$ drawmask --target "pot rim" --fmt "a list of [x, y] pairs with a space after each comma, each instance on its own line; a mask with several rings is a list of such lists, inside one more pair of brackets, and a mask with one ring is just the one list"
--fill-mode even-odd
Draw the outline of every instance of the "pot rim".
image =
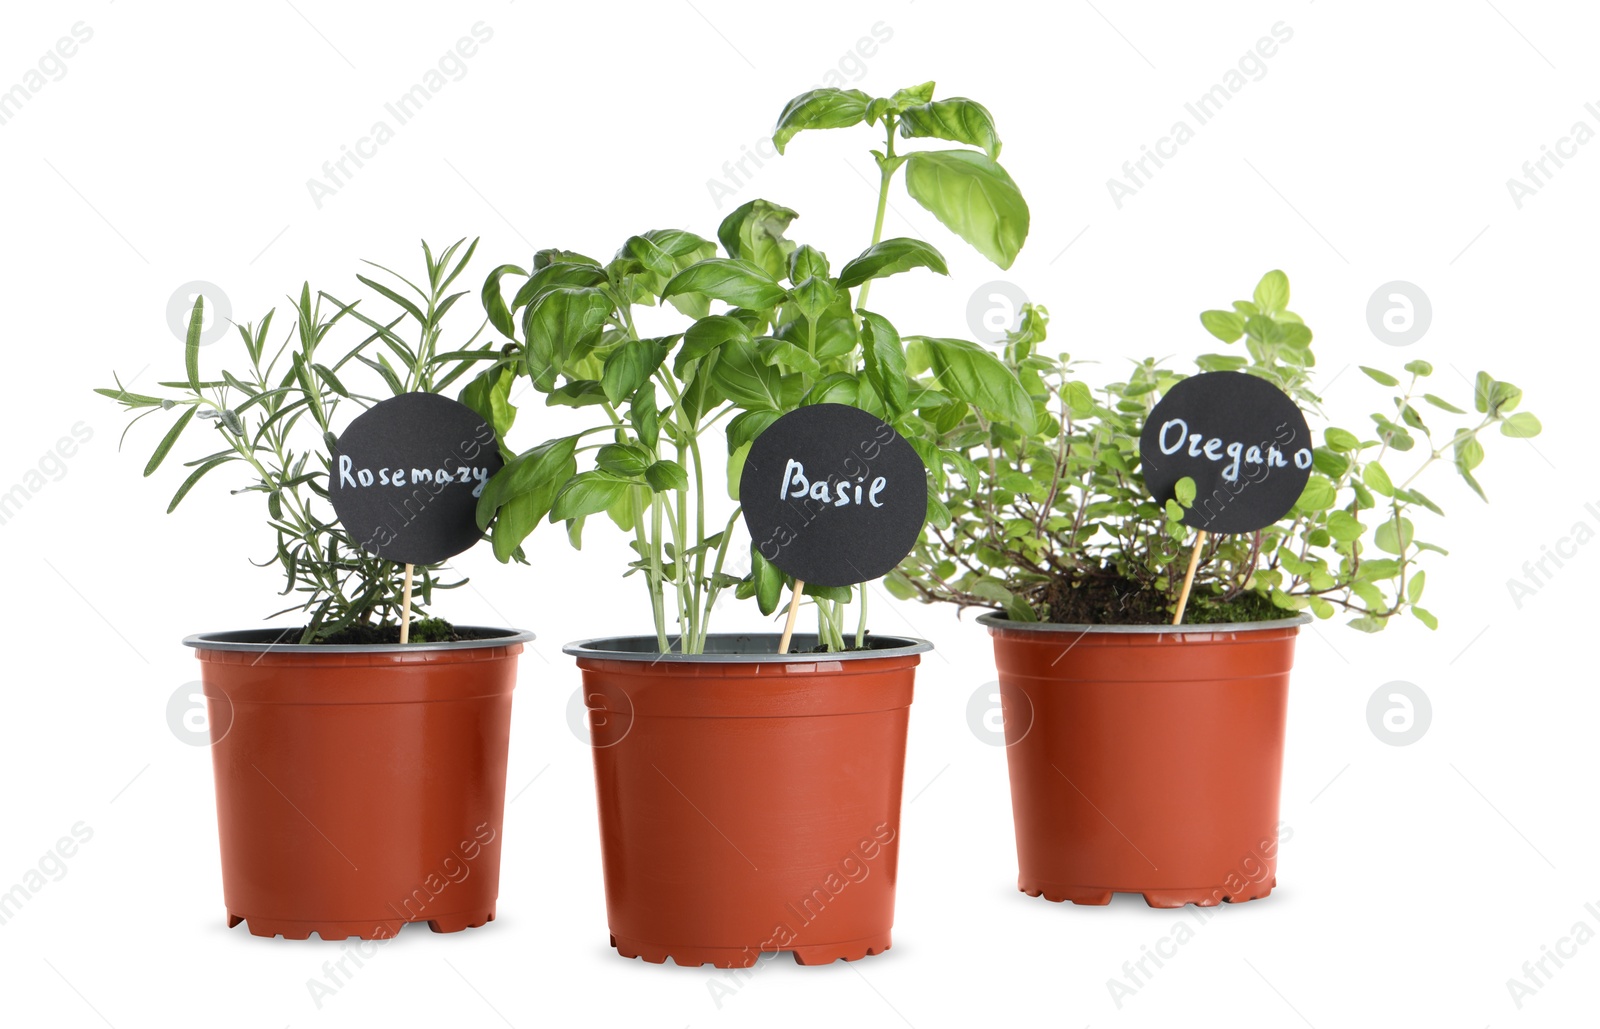
[[[781, 633], [714, 633], [707, 637], [708, 648], [719, 643], [746, 646], [747, 650], [709, 651], [701, 654], [661, 653], [656, 648], [656, 637], [652, 635], [607, 636], [575, 641], [564, 646], [563, 652], [574, 657], [645, 663], [667, 662], [697, 664], [822, 663], [902, 657], [931, 651], [935, 645], [921, 638], [893, 635], [868, 635], [869, 642], [891, 643], [865, 650], [777, 654], [776, 649]], [[816, 646], [816, 633], [795, 633], [791, 639], [791, 645]], [[630, 649], [617, 649], [617, 645], [639, 644]]]
[[530, 631], [491, 627], [462, 625], [456, 629], [499, 634], [479, 639], [398, 644], [306, 644], [277, 642], [282, 639], [293, 637], [301, 627], [282, 629], [264, 628], [197, 633], [184, 638], [183, 645], [202, 651], [226, 651], [256, 653], [313, 654], [371, 654], [412, 653], [432, 651], [456, 651], [500, 647], [531, 642], [537, 637]]
[[1287, 618], [1259, 621], [1228, 623], [1143, 625], [1139, 624], [1089, 624], [1013, 621], [999, 612], [989, 612], [978, 617], [977, 621], [993, 630], [1000, 629], [1029, 632], [1061, 632], [1123, 634], [1187, 634], [1217, 632], [1249, 632], [1284, 627], [1296, 627], [1310, 623], [1313, 619], [1309, 613], [1302, 612]]

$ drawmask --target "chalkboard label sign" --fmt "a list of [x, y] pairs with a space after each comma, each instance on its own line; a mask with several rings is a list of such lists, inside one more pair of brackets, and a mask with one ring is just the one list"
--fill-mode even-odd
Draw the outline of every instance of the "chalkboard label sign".
[[1213, 372], [1186, 378], [1173, 386], [1151, 412], [1140, 436], [1139, 450], [1147, 489], [1159, 504], [1175, 497], [1176, 482], [1187, 475], [1196, 485], [1195, 503], [1185, 512], [1184, 524], [1212, 533], [1246, 533], [1271, 525], [1287, 514], [1302, 494], [1312, 467], [1312, 438], [1303, 414], [1293, 400], [1269, 381], [1241, 372]]
[[829, 403], [802, 407], [778, 419], [753, 442], [740, 478], [740, 500], [746, 525], [759, 552], [783, 572], [806, 583], [824, 586], [847, 586], [879, 578], [897, 566], [917, 541], [927, 514], [927, 476], [924, 464], [912, 446], [889, 425], [865, 410]]
[[376, 404], [356, 418], [336, 442], [329, 477], [329, 497], [340, 521], [358, 545], [372, 554], [399, 563], [423, 565], [437, 563], [471, 548], [482, 536], [475, 519], [477, 501], [489, 479], [504, 466], [494, 432], [479, 414], [461, 403], [438, 394], [419, 392], [402, 394]]

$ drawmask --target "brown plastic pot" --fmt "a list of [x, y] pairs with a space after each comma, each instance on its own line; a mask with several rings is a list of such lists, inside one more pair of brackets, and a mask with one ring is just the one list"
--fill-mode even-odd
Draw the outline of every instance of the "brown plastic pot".
[[1018, 854], [1020, 891], [1056, 901], [1106, 905], [1114, 892], [1140, 893], [1151, 907], [1205, 906], [1265, 897], [1276, 885], [1278, 813], [1288, 684], [1296, 636], [1307, 615], [1278, 621], [1197, 626], [1097, 626], [1015, 622], [991, 613], [979, 619], [992, 633], [999, 678]]
[[493, 920], [497, 901], [510, 714], [517, 656], [532, 633], [468, 627], [464, 632], [490, 637], [450, 643], [345, 646], [283, 644], [278, 629], [201, 634], [183, 641], [198, 651], [211, 731], [225, 901], [229, 928], [245, 921], [254, 936], [392, 938], [406, 922], [426, 921], [435, 932], [454, 932]]
[[[932, 644], [910, 638], [875, 637], [870, 650], [828, 654], [776, 654], [777, 635], [711, 636], [704, 655], [658, 654], [654, 637], [622, 637], [579, 642], [566, 647], [582, 671], [594, 756], [610, 943], [621, 955], [658, 963], [747, 967], [762, 955], [788, 950], [804, 966], [856, 959], [889, 949], [893, 922], [906, 733], [915, 667]], [[796, 649], [810, 650], [816, 639], [796, 635]]]

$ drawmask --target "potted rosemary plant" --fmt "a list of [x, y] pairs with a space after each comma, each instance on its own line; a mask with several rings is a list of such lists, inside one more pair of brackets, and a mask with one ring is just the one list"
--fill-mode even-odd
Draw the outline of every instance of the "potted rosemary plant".
[[[1528, 438], [1541, 430], [1515, 386], [1479, 372], [1470, 401], [1459, 405], [1427, 389], [1432, 365], [1413, 359], [1400, 377], [1372, 367], [1361, 371], [1394, 396], [1359, 430], [1324, 424], [1309, 451], [1305, 487], [1287, 516], [1257, 532], [1212, 536], [1199, 550], [1183, 624], [1173, 624], [1195, 536], [1182, 520], [1196, 499], [1193, 480], [1179, 480], [1173, 500], [1160, 504], [1146, 493], [1138, 441], [1150, 411], [1186, 375], [1150, 358], [1134, 363], [1126, 378], [1094, 388], [1067, 355], [1045, 355], [1046, 312], [1032, 307], [1005, 345], [1004, 360], [1049, 412], [1041, 421], [1010, 422], [974, 414], [938, 428], [937, 446], [952, 453], [948, 521], [931, 523], [919, 546], [885, 583], [896, 596], [991, 610], [980, 618], [993, 635], [1003, 705], [1022, 891], [1058, 901], [1104, 904], [1113, 892], [1140, 892], [1152, 906], [1206, 905], [1264, 897], [1275, 886], [1279, 790], [1288, 681], [1299, 624], [1344, 613], [1354, 628], [1375, 633], [1406, 614], [1434, 629], [1436, 617], [1422, 605], [1428, 563], [1445, 552], [1417, 534], [1415, 523], [1444, 512], [1418, 485], [1425, 474], [1452, 465], [1470, 490], [1484, 496], [1476, 477], [1488, 432]], [[1289, 280], [1278, 270], [1264, 276], [1250, 299], [1200, 315], [1206, 331], [1244, 352], [1205, 354], [1194, 362], [1200, 372], [1228, 372], [1265, 378], [1317, 418], [1322, 404], [1312, 388], [1312, 332], [1289, 307]]]
[[[920, 390], [907, 378], [905, 341], [887, 318], [866, 305], [874, 281], [913, 269], [947, 273], [944, 259], [930, 243], [881, 235], [891, 183], [902, 168], [909, 193], [990, 260], [1010, 265], [1027, 233], [1027, 204], [996, 158], [994, 123], [981, 104], [961, 99], [935, 101], [933, 82], [877, 99], [855, 90], [819, 89], [795, 98], [782, 110], [773, 141], [781, 151], [801, 131], [869, 124], [880, 128], [884, 149], [876, 156], [881, 188], [866, 249], [842, 263], [785, 235], [797, 212], [766, 200], [750, 200], [722, 221], [714, 241], [679, 229], [648, 231], [626, 239], [609, 262], [561, 249], [540, 250], [529, 267], [503, 265], [490, 274], [483, 288], [485, 310], [507, 343], [476, 381], [508, 395], [511, 381], [524, 376], [552, 405], [579, 407], [595, 415], [592, 426], [523, 451], [489, 484], [478, 507], [498, 557], [506, 561], [540, 523], [562, 524], [575, 545], [594, 522], [609, 521], [629, 537], [653, 618], [653, 636], [602, 636], [566, 648], [583, 672], [594, 750], [612, 943], [623, 956], [746, 966], [764, 952], [792, 951], [802, 964], [863, 957], [889, 947], [906, 724], [921, 640], [870, 634], [862, 583], [852, 628], [849, 587], [807, 585], [817, 631], [794, 636], [794, 647], [778, 654], [778, 636], [711, 632], [710, 620], [720, 595], [754, 599], [766, 615], [794, 585], [755, 542], [742, 543], [739, 508], [723, 498], [719, 437], [725, 443], [728, 499], [738, 501], [740, 479], [755, 440], [787, 412], [811, 405], [846, 404], [899, 431], [930, 469], [937, 466], [926, 425], [938, 413], [969, 405], [1022, 418], [1034, 406], [1015, 376], [980, 346], [947, 339], [925, 343], [952, 371], [940, 389]], [[683, 331], [657, 338], [636, 330], [634, 307], [672, 304], [687, 319]], [[939, 139], [967, 145], [896, 153], [899, 139]], [[748, 546], [749, 573], [737, 577], [728, 556]]]
[[[442, 352], [443, 319], [463, 293], [449, 293], [476, 248], [457, 243], [436, 256], [426, 245], [426, 288], [359, 277], [376, 297], [346, 303], [305, 286], [292, 306], [293, 324], [280, 342], [273, 337], [273, 313], [240, 329], [226, 366], [202, 375], [200, 339], [205, 299], [197, 298], [188, 326], [185, 378], [164, 383], [162, 395], [136, 394], [118, 387], [96, 390], [139, 414], [171, 420], [143, 471], [155, 474], [183, 444], [198, 452], [167, 510], [174, 510], [203, 477], [265, 506], [268, 564], [280, 569], [296, 626], [198, 634], [184, 641], [199, 653], [209, 714], [228, 925], [245, 921], [255, 936], [388, 938], [414, 920], [445, 933], [483, 924], [495, 914], [510, 712], [517, 657], [531, 633], [455, 625], [427, 615], [439, 592], [463, 585], [438, 566], [421, 566], [413, 593], [393, 562], [371, 555], [335, 518], [329, 503], [330, 472], [341, 432], [352, 416], [386, 397], [444, 391], [470, 369], [482, 328], [455, 353]], [[428, 504], [434, 493], [406, 493], [396, 503]], [[335, 343], [336, 331], [353, 330], [350, 341]], [[425, 616], [401, 624], [414, 608]]]

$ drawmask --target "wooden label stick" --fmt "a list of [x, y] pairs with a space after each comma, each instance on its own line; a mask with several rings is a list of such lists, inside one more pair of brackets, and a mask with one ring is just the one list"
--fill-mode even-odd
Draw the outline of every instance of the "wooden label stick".
[[794, 580], [791, 603], [788, 611], [785, 625], [778, 648], [778, 654], [787, 654], [794, 629], [804, 587], [804, 581], [798, 579]]
[[408, 644], [409, 638], [413, 585], [413, 564], [407, 563], [405, 567], [404, 579], [402, 619], [400, 625], [399, 643]]
[[1202, 549], [1208, 535], [1205, 530], [1199, 530], [1191, 555], [1172, 624], [1176, 625], [1181, 624], [1183, 618]]

